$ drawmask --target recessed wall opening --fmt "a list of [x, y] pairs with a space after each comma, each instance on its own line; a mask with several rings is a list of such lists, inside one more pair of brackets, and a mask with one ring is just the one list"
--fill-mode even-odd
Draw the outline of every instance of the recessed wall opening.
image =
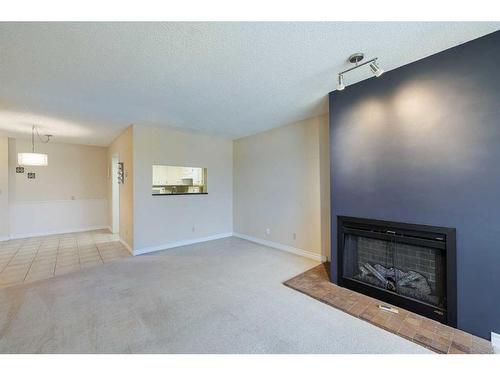
[[199, 167], [170, 166], [162, 165], [153, 165], [152, 170], [152, 195], [176, 195], [199, 194], [207, 194], [207, 168]]

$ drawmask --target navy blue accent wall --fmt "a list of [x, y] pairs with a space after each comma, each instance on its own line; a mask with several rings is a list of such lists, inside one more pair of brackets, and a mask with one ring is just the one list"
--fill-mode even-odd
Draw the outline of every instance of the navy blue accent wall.
[[[457, 228], [457, 258], [458, 328], [489, 339], [491, 330], [500, 333], [500, 31], [493, 33], [386, 73], [379, 78], [372, 78], [329, 94], [330, 124], [332, 240], [332, 281], [336, 282], [337, 273], [336, 256], [336, 216], [341, 215]], [[383, 56], [379, 56], [383, 67]]]

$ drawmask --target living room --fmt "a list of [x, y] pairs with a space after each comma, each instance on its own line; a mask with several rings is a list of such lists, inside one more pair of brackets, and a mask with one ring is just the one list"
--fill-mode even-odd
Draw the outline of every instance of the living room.
[[63, 17], [63, 22], [0, 22], [0, 354], [107, 354], [464, 354], [485, 354], [478, 358], [493, 358], [500, 349], [500, 305], [495, 286], [499, 284], [498, 220], [500, 80], [500, 23], [495, 21], [297, 22], [73, 22]]

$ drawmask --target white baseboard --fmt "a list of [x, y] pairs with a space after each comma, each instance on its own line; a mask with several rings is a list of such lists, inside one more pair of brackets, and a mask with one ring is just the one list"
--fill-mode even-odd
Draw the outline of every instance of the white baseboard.
[[500, 354], [500, 334], [493, 332], [491, 332], [491, 341], [493, 348], [493, 349], [496, 354]]
[[229, 237], [233, 235], [232, 233], [224, 233], [210, 236], [193, 239], [175, 242], [166, 243], [166, 244], [147, 247], [133, 250], [133, 255], [139, 255], [158, 251], [165, 250], [187, 245], [219, 239]]
[[266, 240], [254, 237], [239, 233], [233, 233], [233, 236], [253, 242], [270, 247], [280, 250], [288, 252], [321, 262], [325, 261], [326, 257], [316, 253], [309, 251], [297, 248], [287, 245]]
[[82, 232], [96, 230], [107, 229], [107, 227], [105, 226], [88, 226], [90, 227], [80, 228], [76, 228], [68, 229], [61, 231], [53, 231], [41, 232], [29, 233], [25, 233], [18, 235], [14, 235], [9, 238], [11, 239], [19, 239], [32, 237], [36, 237], [54, 235], [72, 233]]
[[119, 239], [120, 243], [122, 243], [130, 253], [133, 257], [134, 253], [134, 252], [132, 248], [126, 241], [121, 238]]
[[0, 237], [0, 242], [9, 240], [10, 238], [7, 236], [4, 236]]

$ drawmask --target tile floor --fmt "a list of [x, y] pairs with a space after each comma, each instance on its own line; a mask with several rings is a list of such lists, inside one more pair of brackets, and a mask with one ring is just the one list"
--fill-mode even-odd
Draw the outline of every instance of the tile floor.
[[0, 288], [25, 283], [46, 279], [70, 272], [78, 271], [83, 268], [95, 266], [131, 255], [127, 249], [119, 242], [116, 234], [112, 234], [106, 230], [93, 231], [11, 240], [0, 242]]
[[444, 354], [492, 354], [492, 347], [490, 342], [462, 331], [450, 327], [427, 318], [399, 308], [398, 314], [381, 310], [377, 305], [384, 303], [375, 299], [336, 285], [330, 282], [328, 274], [329, 266], [324, 263], [305, 272], [285, 282], [286, 286], [290, 287], [318, 300], [377, 326], [436, 352]]

